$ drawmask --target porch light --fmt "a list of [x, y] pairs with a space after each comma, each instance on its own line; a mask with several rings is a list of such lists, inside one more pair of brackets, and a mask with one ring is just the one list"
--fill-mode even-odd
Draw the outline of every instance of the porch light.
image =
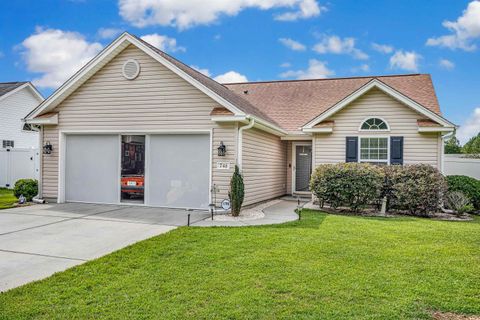
[[45, 145], [43, 147], [43, 153], [46, 154], [51, 154], [53, 149], [53, 147], [49, 141], [47, 141]]
[[225, 156], [226, 152], [226, 147], [223, 142], [222, 140], [220, 143], [220, 146], [218, 148], [218, 156]]

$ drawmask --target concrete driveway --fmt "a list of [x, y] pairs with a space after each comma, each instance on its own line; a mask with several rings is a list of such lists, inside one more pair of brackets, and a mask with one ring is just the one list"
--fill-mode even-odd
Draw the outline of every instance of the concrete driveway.
[[204, 212], [133, 206], [125, 206], [69, 203], [67, 204], [49, 204], [10, 209], [0, 211], [0, 291], [5, 291], [32, 281], [44, 278], [73, 266], [102, 256], [144, 239], [170, 231], [178, 226], [187, 225], [187, 214], [191, 213], [191, 224], [200, 221], [208, 217], [208, 213]]

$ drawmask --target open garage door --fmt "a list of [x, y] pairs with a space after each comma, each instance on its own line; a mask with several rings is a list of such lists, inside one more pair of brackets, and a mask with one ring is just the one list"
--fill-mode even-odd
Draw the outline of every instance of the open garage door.
[[72, 201], [100, 203], [118, 203], [120, 191], [119, 186], [120, 144], [118, 135], [66, 135], [65, 166], [65, 201]]
[[151, 135], [147, 147], [148, 167], [147, 175], [148, 205], [185, 208], [200, 208], [204, 209], [208, 208], [209, 200], [210, 152], [210, 136], [207, 134], [166, 134], [162, 135]]

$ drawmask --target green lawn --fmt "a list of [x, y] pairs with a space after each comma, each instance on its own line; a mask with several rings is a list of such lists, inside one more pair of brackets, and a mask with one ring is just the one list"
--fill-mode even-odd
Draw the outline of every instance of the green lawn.
[[13, 195], [13, 190], [8, 189], [4, 188], [0, 188], [0, 209], [4, 209], [13, 207], [13, 205], [17, 202], [17, 198]]
[[329, 215], [305, 210], [301, 221], [277, 226], [230, 228], [207, 228], [183, 227], [169, 233], [144, 241], [102, 258], [55, 275], [45, 280], [0, 294], [0, 319], [87, 319], [283, 319], [428, 319], [435, 310], [467, 314], [480, 314], [480, 219], [470, 222], [446, 222], [412, 218], [372, 218]]

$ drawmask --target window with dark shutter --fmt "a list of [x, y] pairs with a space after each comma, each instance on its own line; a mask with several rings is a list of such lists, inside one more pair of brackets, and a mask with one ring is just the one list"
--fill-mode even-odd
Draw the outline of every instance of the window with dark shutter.
[[358, 162], [358, 137], [346, 137], [346, 162]]
[[402, 137], [392, 137], [394, 136], [390, 137], [390, 164], [404, 165], [403, 164], [403, 154], [404, 138]]

